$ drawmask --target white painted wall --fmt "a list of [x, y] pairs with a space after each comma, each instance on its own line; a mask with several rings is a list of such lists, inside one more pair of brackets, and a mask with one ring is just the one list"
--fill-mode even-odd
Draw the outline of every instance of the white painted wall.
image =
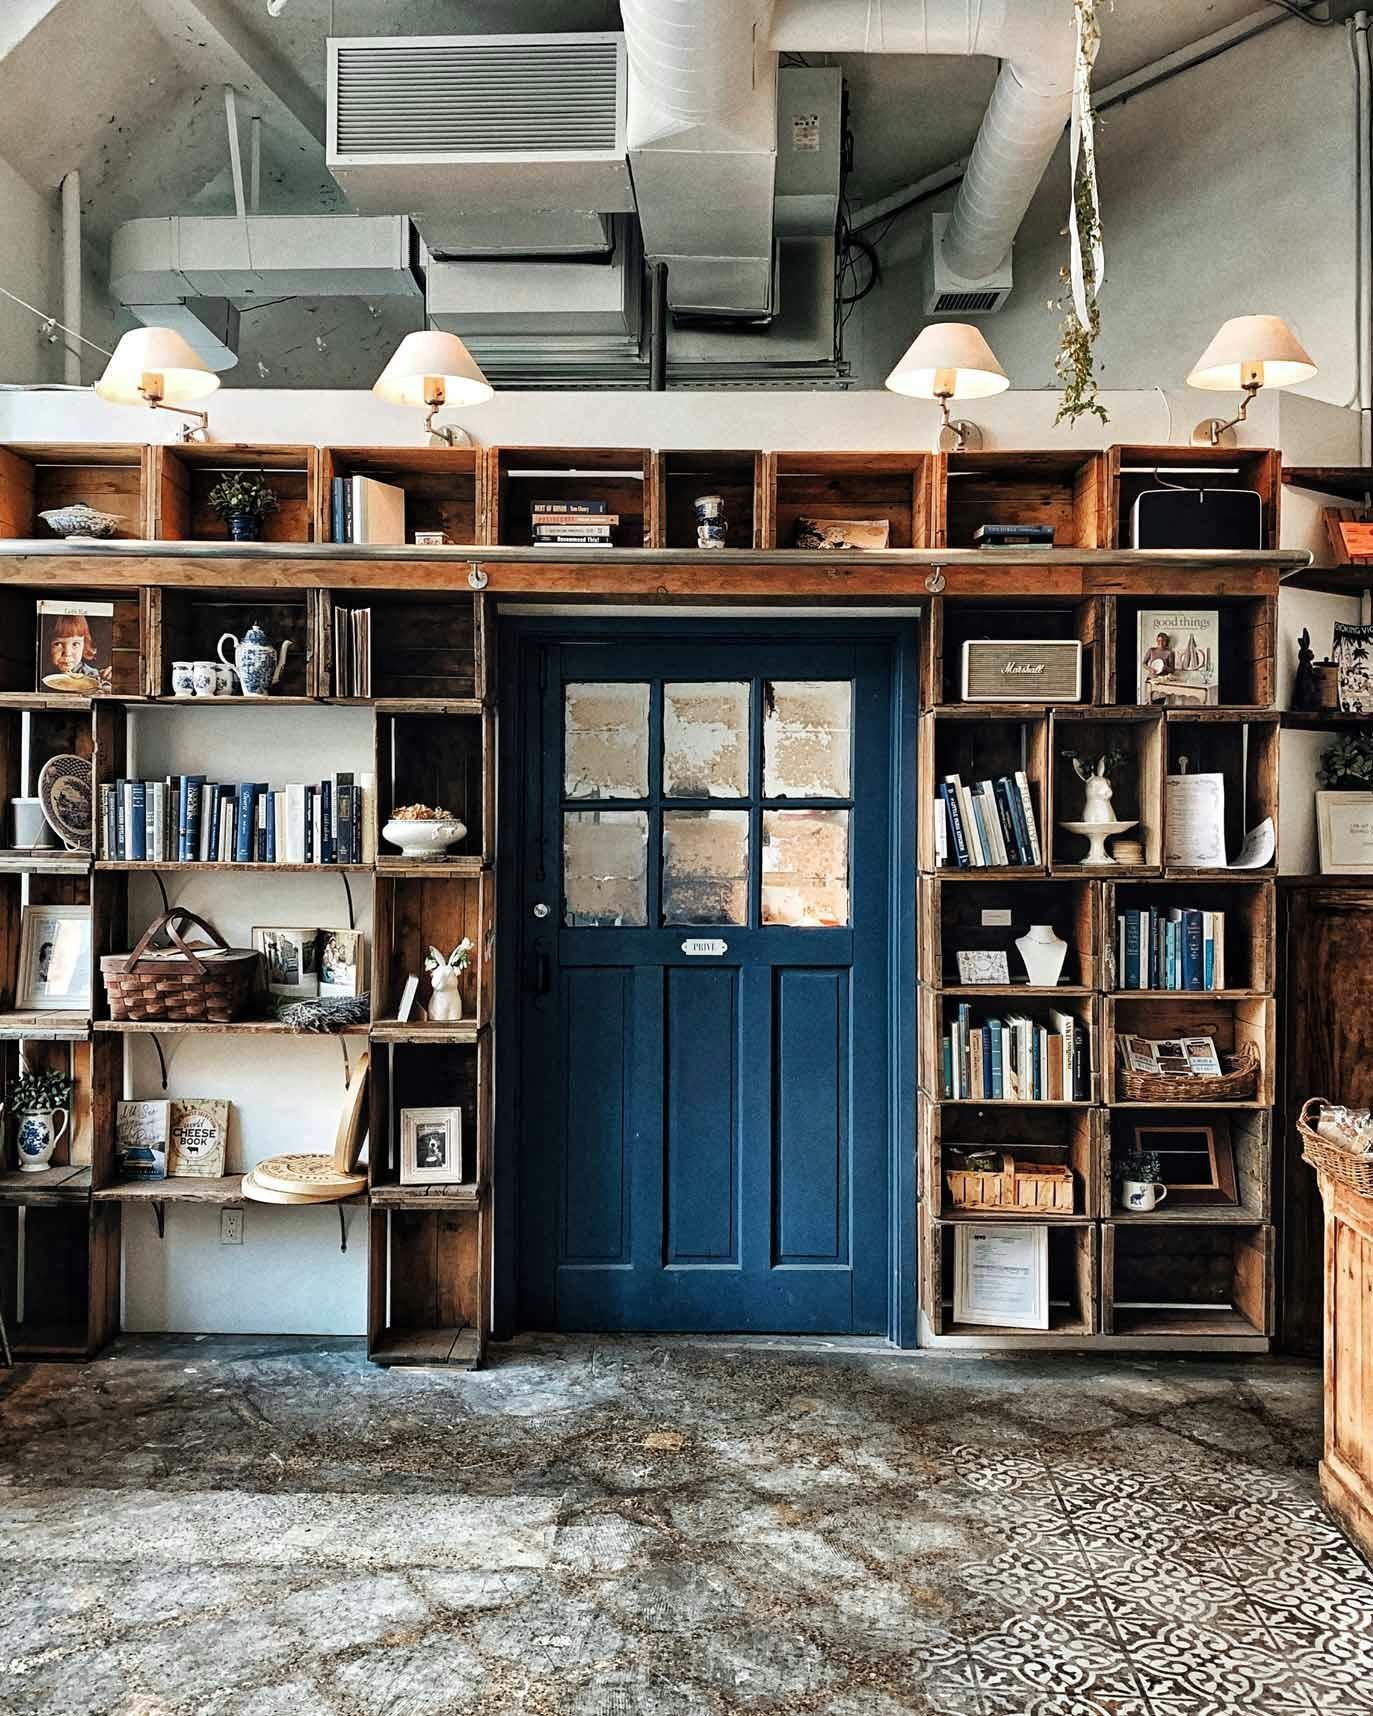
[[[60, 257], [60, 225], [56, 199], [42, 196], [6, 162], [0, 158], [0, 284], [39, 308], [60, 315], [61, 280]], [[0, 382], [31, 382], [61, 378], [61, 350], [41, 340], [39, 319], [0, 295]]]

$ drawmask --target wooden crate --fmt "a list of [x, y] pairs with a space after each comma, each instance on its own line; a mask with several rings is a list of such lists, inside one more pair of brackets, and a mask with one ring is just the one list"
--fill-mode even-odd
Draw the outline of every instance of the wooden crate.
[[137, 697], [142, 693], [144, 636], [141, 618], [143, 595], [138, 589], [85, 590], [79, 587], [29, 586], [14, 584], [0, 587], [0, 695], [15, 696], [32, 706], [40, 702], [58, 710], [67, 707], [77, 711], [90, 701], [84, 697], [50, 691], [41, 684], [43, 675], [52, 671], [50, 664], [39, 662], [39, 622], [37, 604], [43, 598], [111, 603], [113, 607], [112, 636], [112, 696]]
[[[1102, 1181], [1099, 1191], [1099, 1209], [1118, 1223], [1132, 1225], [1214, 1224], [1228, 1222], [1250, 1225], [1269, 1221], [1273, 1214], [1272, 1168], [1272, 1117], [1269, 1111], [1199, 1109], [1185, 1104], [1173, 1107], [1111, 1109], [1106, 1144], [1100, 1158]], [[1111, 1179], [1113, 1159], [1134, 1153], [1136, 1128], [1209, 1126], [1218, 1143], [1227, 1143], [1233, 1155], [1236, 1197], [1234, 1204], [1194, 1201], [1171, 1195], [1150, 1212], [1129, 1212], [1116, 1207]]]
[[[1048, 767], [1048, 717], [1043, 709], [1019, 705], [998, 705], [993, 718], [985, 708], [975, 707], [927, 712], [921, 717], [917, 764], [921, 813], [917, 819], [918, 868], [929, 873], [936, 869], [933, 806], [939, 784], [950, 774], [959, 774], [965, 788], [981, 780], [1025, 772], [1037, 821], [1041, 849], [1046, 857], [1049, 849], [1046, 819]], [[985, 878], [1032, 876], [1043, 873], [1043, 865], [977, 867], [967, 873]], [[944, 872], [953, 873], [952, 861]]]
[[1144, 844], [1143, 865], [1109, 867], [1112, 877], [1156, 871], [1161, 867], [1163, 850], [1163, 724], [1160, 712], [1141, 709], [1082, 710], [1060, 706], [1051, 713], [1048, 740], [1049, 803], [1052, 817], [1051, 870], [1055, 875], [1101, 874], [1101, 867], [1085, 866], [1080, 862], [1087, 849], [1085, 837], [1062, 828], [1063, 821], [1081, 821], [1086, 789], [1065, 752], [1072, 751], [1086, 764], [1113, 750], [1125, 752], [1128, 763], [1109, 772], [1115, 789], [1111, 807], [1117, 820], [1136, 820], [1138, 824], [1121, 837]]
[[377, 873], [373, 906], [373, 963], [371, 989], [374, 1027], [397, 1022], [397, 1007], [407, 979], [411, 974], [421, 977], [416, 1001], [427, 1008], [431, 991], [423, 961], [430, 945], [438, 947], [445, 957], [467, 936], [473, 943], [470, 963], [459, 984], [464, 1016], [462, 1027], [430, 1025], [414, 1020], [409, 1033], [418, 1035], [471, 1034], [489, 1018], [491, 982], [490, 953], [489, 872], [472, 875], [427, 872], [421, 866], [418, 873]]
[[[1134, 1035], [1157, 1040], [1184, 1035], [1203, 1035], [1212, 1037], [1221, 1056], [1250, 1046], [1260, 1060], [1260, 1075], [1255, 1096], [1224, 1107], [1271, 1109], [1275, 1090], [1275, 1004], [1271, 997], [1238, 998], [1204, 993], [1167, 993], [1120, 994], [1106, 999], [1103, 1005], [1100, 1063], [1108, 1102], [1134, 1109], [1159, 1105], [1121, 1102], [1117, 1042], [1121, 1036]], [[1204, 1105], [1189, 1104], [1180, 1096], [1176, 1106], [1200, 1115]]]
[[940, 1102], [923, 1091], [918, 1094], [918, 1193], [940, 1220], [968, 1219], [952, 1202], [944, 1179], [946, 1151], [989, 1148], [1013, 1151], [1018, 1160], [1062, 1164], [1072, 1172], [1073, 1206], [1062, 1215], [1082, 1219], [1095, 1219], [1101, 1212], [1102, 1155], [1104, 1146], [1104, 1110], [1084, 1106], [1069, 1108], [1039, 1104], [1015, 1105]]
[[1367, 1311], [1373, 1296], [1373, 1201], [1360, 1196], [1347, 1187], [1322, 1179], [1324, 1224], [1324, 1451], [1320, 1471], [1322, 1493], [1328, 1507], [1364, 1554], [1373, 1559], [1373, 1419], [1368, 1410], [1373, 1392], [1373, 1326]]
[[[1187, 758], [1187, 773], [1220, 773], [1225, 779], [1225, 836], [1227, 857], [1236, 858], [1247, 831], [1268, 817], [1278, 829], [1279, 755], [1280, 725], [1277, 717], [1248, 719], [1223, 709], [1190, 711], [1170, 710], [1166, 718], [1167, 774], [1182, 773], [1182, 759]], [[1197, 871], [1188, 867], [1168, 864], [1168, 875], [1215, 875], [1215, 871]], [[1276, 854], [1266, 867], [1244, 873], [1255, 877], [1277, 873]], [[1165, 863], [1167, 850], [1167, 793], [1164, 789], [1163, 814]]]
[[828, 520], [886, 518], [890, 524], [889, 548], [935, 547], [934, 455], [921, 453], [831, 452], [780, 452], [768, 455], [769, 533], [764, 546], [779, 548], [794, 546], [798, 518], [802, 516]]
[[151, 447], [151, 534], [155, 539], [211, 542], [228, 540], [228, 525], [209, 508], [207, 495], [225, 472], [255, 472], [265, 477], [277, 498], [278, 507], [262, 519], [261, 541], [304, 544], [316, 540], [318, 449], [304, 445], [258, 445], [196, 442]]
[[1267, 994], [1274, 989], [1274, 939], [1275, 889], [1272, 880], [1238, 881], [1231, 872], [1200, 872], [1189, 881], [1161, 881], [1103, 882], [1103, 950], [1107, 988], [1124, 995], [1156, 992], [1124, 988], [1118, 944], [1117, 917], [1122, 912], [1191, 908], [1224, 913], [1225, 990], [1205, 992], [1230, 995]]
[[[932, 604], [921, 630], [925, 654], [922, 666], [921, 700], [925, 706], [957, 704], [962, 701], [963, 644], [984, 639], [1079, 641], [1082, 645], [1082, 705], [1100, 701], [1099, 689], [1104, 682], [1109, 597], [1057, 598], [1009, 596], [1003, 592], [998, 596], [944, 597]], [[979, 703], [974, 706], [990, 718], [998, 717], [1007, 706], [995, 703]]]
[[[924, 982], [958, 997], [995, 993], [1014, 997], [1031, 994], [1068, 994], [1093, 990], [1101, 985], [1100, 961], [1103, 949], [1099, 885], [1087, 879], [1051, 881], [1034, 872], [1008, 889], [1003, 880], [983, 880], [981, 871], [943, 871], [920, 877], [919, 966]], [[1063, 971], [1055, 990], [1031, 990], [1013, 942], [1032, 924], [1049, 923], [1069, 946]], [[959, 980], [956, 956], [958, 951], [1006, 950], [1012, 981], [1008, 986], [966, 985]], [[1011, 913], [1011, 926], [984, 926], [984, 915]]]
[[935, 1220], [927, 1205], [922, 1205], [920, 1229], [920, 1306], [932, 1335], [994, 1344], [1004, 1339], [1028, 1346], [1051, 1337], [1091, 1337], [1099, 1330], [1097, 1227], [1086, 1221], [1043, 1223], [1048, 1229], [1050, 1328], [1046, 1331], [956, 1323], [953, 1316], [953, 1281], [958, 1223]]
[[[315, 696], [319, 655], [313, 596], [308, 589], [223, 589], [194, 585], [183, 588], [154, 588], [149, 591], [148, 696], [171, 697], [174, 661], [219, 660], [218, 644], [225, 632], [241, 639], [254, 624], [259, 624], [279, 655], [284, 642], [290, 645], [280, 677], [271, 689], [270, 698]], [[234, 646], [228, 643], [225, 654], [232, 660]]]
[[1049, 451], [997, 451], [938, 454], [934, 486], [937, 507], [936, 546], [955, 548], [973, 548], [975, 531], [982, 523], [1052, 525], [1054, 547], [1093, 549], [1102, 546], [1109, 531], [1105, 454], [1057, 449]]
[[413, 543], [416, 532], [442, 532], [449, 544], [472, 545], [484, 542], [484, 460], [475, 447], [327, 447], [320, 450], [316, 540], [333, 542], [332, 480], [360, 475], [398, 486], [405, 491], [405, 541]]
[[694, 499], [703, 494], [717, 494], [723, 499], [728, 531], [726, 546], [732, 550], [764, 547], [768, 496], [764, 454], [750, 450], [689, 450], [662, 450], [653, 455], [656, 534], [652, 547], [696, 549], [697, 527], [694, 512]]
[[320, 591], [317, 615], [320, 695], [336, 695], [333, 653], [336, 609], [369, 609], [372, 699], [391, 703], [440, 706], [477, 697], [476, 597], [464, 584], [461, 588], [419, 587], [409, 590], [351, 590], [339, 588]]
[[115, 535], [118, 539], [145, 539], [151, 534], [148, 496], [150, 448], [131, 444], [88, 445], [59, 443], [13, 443], [0, 449], [0, 539], [59, 539], [38, 516], [40, 512], [80, 503], [120, 518]]
[[1105, 652], [1108, 672], [1102, 701], [1127, 706], [1139, 702], [1139, 616], [1146, 610], [1170, 606], [1218, 613], [1218, 708], [1271, 709], [1276, 699], [1277, 597], [1271, 594], [1226, 594], [1208, 590], [1179, 597], [1166, 593], [1146, 598], [1124, 595], [1107, 599], [1112, 603], [1111, 649]]
[[1269, 1225], [1135, 1223], [1112, 1220], [1102, 1223], [1102, 1304], [1104, 1333], [1146, 1339], [1267, 1337], [1272, 1330], [1274, 1233]]
[[613, 532], [613, 547], [648, 547], [655, 541], [654, 488], [651, 451], [643, 448], [570, 448], [524, 446], [491, 448], [486, 451], [489, 521], [495, 544], [526, 547], [533, 543], [531, 507], [535, 502], [605, 501], [607, 513], [618, 515], [619, 521]]
[[[968, 998], [974, 1024], [1012, 1009], [1049, 1028], [1051, 1009], [1071, 1015], [1086, 1026], [1088, 1053], [1091, 1062], [1087, 1097], [1029, 1103], [1029, 1107], [1085, 1107], [1097, 1100], [1096, 1091], [1101, 1073], [1096, 1022], [1096, 1004], [1094, 996], [1081, 991], [1062, 995], [1057, 1008], [1043, 992], [1021, 999], [1009, 996]], [[922, 983], [917, 993], [917, 1012], [919, 1031], [919, 1084], [932, 1096], [940, 1099], [942, 1080], [942, 1038], [962, 999], [956, 991], [934, 991]], [[996, 1108], [1002, 1102], [1018, 1110], [1024, 1103], [1009, 1099], [959, 1098]]]
[[[376, 772], [378, 784], [379, 827], [384, 827], [395, 808], [417, 803], [445, 809], [466, 825], [467, 834], [449, 850], [451, 855], [490, 863], [494, 848], [494, 740], [492, 712], [474, 703], [446, 713], [379, 710], [376, 717]], [[379, 835], [378, 863], [393, 860], [412, 870], [411, 863], [399, 859], [399, 847]], [[434, 866], [440, 874], [444, 860], [439, 859]]]
[[1272, 549], [1279, 544], [1281, 488], [1281, 455], [1274, 449], [1230, 448], [1168, 444], [1113, 445], [1107, 452], [1108, 516], [1113, 534], [1101, 546], [1127, 548], [1131, 546], [1130, 516], [1135, 500], [1142, 491], [1178, 481], [1191, 486], [1204, 482], [1207, 486], [1255, 490], [1260, 495], [1262, 506], [1263, 549]]

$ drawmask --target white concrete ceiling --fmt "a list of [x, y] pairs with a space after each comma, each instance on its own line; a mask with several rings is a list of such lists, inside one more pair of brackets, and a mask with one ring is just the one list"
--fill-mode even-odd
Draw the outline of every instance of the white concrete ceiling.
[[[617, 28], [617, 0], [289, 0], [280, 18], [269, 17], [266, 0], [0, 0], [0, 155], [39, 190], [52, 191], [70, 168], [80, 168], [88, 244], [102, 248], [114, 226], [138, 215], [233, 212], [222, 86], [234, 85], [245, 136], [250, 115], [262, 117], [264, 212], [345, 212], [348, 205], [323, 166], [322, 125], [327, 34], [485, 33]], [[882, 196], [966, 154], [984, 112], [995, 71], [993, 62], [850, 55], [844, 59], [857, 150], [852, 190], [856, 204]], [[334, 385], [369, 380], [398, 337], [417, 320], [418, 306], [384, 300], [376, 306], [334, 301], [262, 307], [244, 319], [241, 363], [224, 381], [255, 386], [265, 363], [273, 385]], [[1106, 13], [1098, 83], [1109, 82], [1246, 16], [1273, 16], [1264, 0], [1127, 0]]]

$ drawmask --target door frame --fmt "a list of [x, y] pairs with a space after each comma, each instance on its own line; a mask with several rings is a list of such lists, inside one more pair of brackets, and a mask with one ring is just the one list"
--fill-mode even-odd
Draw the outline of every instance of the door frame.
[[888, 1146], [888, 1340], [903, 1349], [916, 1346], [916, 1052], [916, 751], [918, 728], [918, 622], [908, 609], [889, 618], [853, 617], [838, 607], [827, 613], [790, 617], [785, 609], [730, 618], [666, 609], [654, 616], [497, 614], [497, 748], [495, 1029], [495, 1147], [492, 1153], [492, 1337], [506, 1340], [520, 1328], [518, 1303], [521, 1041], [519, 945], [522, 939], [526, 852], [523, 837], [525, 758], [532, 724], [525, 679], [531, 660], [544, 645], [557, 641], [673, 643], [726, 637], [737, 643], [756, 633], [773, 641], [833, 643], [840, 640], [885, 646], [889, 653], [892, 745], [888, 764], [892, 811], [886, 893], [891, 994], [887, 1018]]

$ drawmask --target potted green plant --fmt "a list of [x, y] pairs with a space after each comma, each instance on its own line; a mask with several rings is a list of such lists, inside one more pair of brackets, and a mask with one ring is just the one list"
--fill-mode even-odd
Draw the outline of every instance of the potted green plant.
[[[67, 1074], [53, 1070], [34, 1071], [28, 1070], [21, 1074], [10, 1092], [10, 1102], [16, 1118], [15, 1142], [21, 1171], [40, 1172], [46, 1168], [69, 1123], [68, 1107], [74, 1082]], [[61, 1117], [54, 1125], [54, 1115]]]
[[227, 526], [230, 538], [236, 541], [251, 541], [260, 539], [262, 518], [278, 506], [277, 498], [263, 476], [255, 471], [231, 471], [223, 474], [211, 489], [207, 498], [209, 506]]
[[1116, 1159], [1113, 1164], [1112, 1171], [1116, 1200], [1120, 1208], [1129, 1213], [1148, 1213], [1167, 1197], [1167, 1186], [1161, 1182], [1161, 1165], [1159, 1155], [1152, 1151], [1135, 1151]]
[[1334, 790], [1373, 791], [1373, 735], [1360, 729], [1336, 737], [1322, 753], [1318, 775], [1319, 785]]

